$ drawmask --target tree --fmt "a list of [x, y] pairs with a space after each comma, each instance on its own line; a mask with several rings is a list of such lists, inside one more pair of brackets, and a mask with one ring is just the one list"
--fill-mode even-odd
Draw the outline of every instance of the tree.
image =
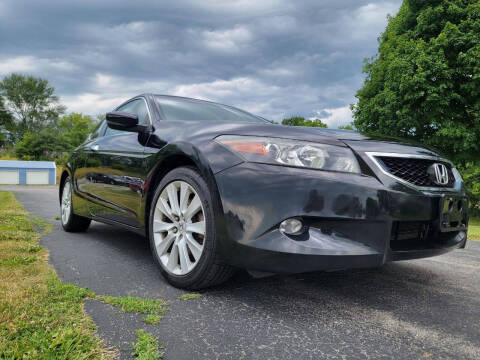
[[72, 113], [59, 118], [57, 126], [50, 126], [43, 130], [37, 133], [27, 132], [22, 139], [15, 146], [15, 152], [17, 156], [23, 159], [40, 160], [56, 160], [60, 163], [64, 161], [70, 152], [85, 141], [89, 133], [91, 133], [96, 125], [96, 121], [89, 116], [84, 116], [78, 113]]
[[344, 125], [342, 125], [338, 126], [338, 129], [343, 130], [355, 130], [354, 127], [354, 126], [351, 122], [350, 124]]
[[15, 146], [15, 152], [19, 158], [27, 160], [52, 160], [59, 155], [63, 155], [64, 149], [68, 146], [61, 142], [53, 129], [47, 129], [37, 133], [26, 132], [22, 140], [18, 141]]
[[4, 128], [8, 126], [9, 126], [13, 119], [10, 113], [6, 108], [5, 106], [5, 102], [3, 98], [0, 93], [0, 127]]
[[5, 107], [3, 98], [0, 94], [0, 147], [1, 147], [5, 146], [8, 142], [8, 134], [10, 134], [10, 132], [14, 124], [13, 123], [13, 118], [10, 114]]
[[411, 138], [440, 149], [460, 164], [480, 159], [480, 86], [480, 2], [476, 0], [405, 0], [397, 15], [390, 18], [386, 29], [379, 39], [378, 55], [366, 61], [364, 71], [367, 75], [363, 86], [357, 93], [358, 103], [352, 106], [355, 126], [362, 132], [367, 133], [385, 134], [398, 137]]
[[294, 116], [295, 117], [287, 118], [282, 120], [282, 125], [295, 126], [319, 127], [323, 128], [327, 128], [327, 124], [323, 123], [320, 119], [310, 119], [306, 120], [304, 117]]
[[100, 122], [106, 119], [106, 114], [104, 113], [100, 113], [102, 114], [97, 114], [96, 118], [98, 123], [99, 122]]
[[92, 132], [96, 125], [96, 121], [89, 116], [84, 116], [79, 113], [71, 113], [60, 118], [58, 122], [59, 140], [61, 144], [65, 144], [66, 148], [65, 147], [64, 151], [68, 151], [72, 150], [84, 142], [87, 138], [88, 134]]
[[440, 150], [454, 161], [464, 177], [474, 211], [480, 212], [480, 27], [480, 2], [476, 0], [405, 0], [398, 14], [390, 18], [386, 29], [379, 39], [378, 55], [366, 61], [364, 71], [367, 75], [363, 86], [357, 93], [358, 103], [352, 106], [355, 126], [362, 132], [413, 139]]
[[7, 143], [7, 137], [6, 132], [2, 132], [2, 130], [0, 130], [0, 149], [6, 145]]
[[471, 204], [471, 216], [480, 216], [480, 164], [477, 160], [477, 162], [469, 162], [463, 165], [460, 169], [467, 188], [469, 191], [469, 200]]
[[6, 99], [5, 108], [13, 117], [14, 125], [11, 130], [11, 134], [15, 141], [22, 138], [27, 132], [34, 133], [38, 133], [48, 126], [56, 123], [58, 116], [64, 112], [65, 107], [59, 104], [59, 99], [54, 94], [54, 88], [44, 79], [14, 73], [5, 77], [0, 83], [0, 94]]

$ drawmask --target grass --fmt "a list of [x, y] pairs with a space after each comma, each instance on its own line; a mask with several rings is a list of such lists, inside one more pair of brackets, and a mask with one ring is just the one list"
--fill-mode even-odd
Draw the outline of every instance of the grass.
[[469, 220], [468, 233], [468, 239], [471, 240], [475, 240], [480, 241], [480, 219], [478, 218], [474, 218]]
[[[83, 301], [87, 298], [98, 299], [111, 305], [120, 307], [122, 312], [134, 312], [148, 315], [141, 320], [150, 324], [157, 324], [167, 310], [167, 304], [164, 300], [127, 297], [97, 296], [92, 292], [72, 284], [62, 283], [48, 264], [48, 252], [38, 244], [39, 237], [50, 230], [51, 225], [43, 220], [29, 216], [11, 193], [0, 191], [0, 359], [110, 359], [114, 352], [104, 350], [102, 340], [96, 335], [96, 326], [83, 310]], [[135, 346], [135, 354], [140, 359], [159, 359], [162, 355], [156, 341], [150, 334], [140, 331], [137, 335], [139, 340]]]
[[26, 256], [14, 256], [0, 261], [0, 266], [8, 266], [23, 265], [27, 265], [36, 261], [37, 261], [37, 257], [35, 256], [28, 255]]
[[134, 355], [137, 359], [142, 360], [155, 360], [163, 358], [163, 346], [159, 347], [157, 340], [150, 334], [141, 329], [136, 331], [137, 338], [137, 342], [131, 345], [133, 351], [132, 355]]
[[158, 299], [145, 299], [127, 296], [125, 297], [99, 296], [99, 299], [105, 303], [115, 306], [120, 307], [122, 312], [133, 312], [142, 314], [146, 314], [147, 316], [142, 318], [142, 321], [149, 324], [157, 324], [163, 318], [163, 314], [167, 311], [167, 304], [165, 301]]
[[142, 321], [149, 324], [157, 324], [162, 318], [162, 316], [154, 314], [150, 314], [143, 318], [142, 317]]
[[180, 300], [184, 300], [184, 301], [198, 298], [202, 296], [201, 294], [196, 293], [192, 293], [190, 294], [184, 294], [180, 296], [179, 297]]
[[14, 151], [0, 151], [0, 160], [18, 160], [18, 159], [13, 152]]
[[145, 299], [127, 296], [123, 297], [101, 296], [99, 298], [105, 303], [115, 306], [121, 307], [121, 312], [133, 312], [143, 314], [164, 314], [167, 310], [167, 304], [165, 301], [158, 299]]
[[44, 221], [30, 217], [10, 192], [0, 192], [0, 359], [101, 359], [110, 358], [112, 353], [105, 350], [101, 340], [96, 334], [96, 327], [90, 318], [83, 311], [83, 299], [96, 296], [91, 292], [74, 285], [61, 282], [48, 264], [48, 252], [37, 244], [41, 234], [36, 230], [49, 231], [49, 225]]

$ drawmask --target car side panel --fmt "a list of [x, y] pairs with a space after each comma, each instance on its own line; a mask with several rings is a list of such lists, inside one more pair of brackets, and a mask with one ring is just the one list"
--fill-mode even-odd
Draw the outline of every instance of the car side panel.
[[91, 143], [88, 147], [83, 179], [82, 190], [89, 198], [90, 202], [89, 207], [92, 216], [112, 220], [136, 227], [141, 227], [142, 223], [141, 210], [141, 203], [146, 175], [144, 168], [144, 148], [137, 133], [125, 132], [117, 135], [102, 137]]

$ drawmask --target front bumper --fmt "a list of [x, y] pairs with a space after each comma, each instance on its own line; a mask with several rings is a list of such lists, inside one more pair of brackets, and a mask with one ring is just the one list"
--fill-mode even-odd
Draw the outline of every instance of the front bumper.
[[[441, 194], [414, 193], [386, 188], [376, 177], [251, 163], [242, 163], [216, 174], [215, 178], [223, 209], [217, 230], [220, 235], [219, 250], [226, 262], [239, 267], [270, 272], [287, 273], [354, 268], [378, 267], [388, 261], [435, 256], [466, 245], [466, 227], [460, 231], [440, 232], [439, 219]], [[281, 222], [289, 217], [302, 217], [308, 226], [308, 231], [300, 236], [288, 236], [279, 231], [278, 227]], [[408, 238], [408, 231], [414, 235], [416, 224], [420, 230], [417, 238]], [[453, 195], [465, 198], [464, 190], [459, 190]]]

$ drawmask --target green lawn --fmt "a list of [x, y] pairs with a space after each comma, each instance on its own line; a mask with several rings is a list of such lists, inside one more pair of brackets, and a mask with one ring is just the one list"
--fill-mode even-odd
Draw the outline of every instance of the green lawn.
[[468, 239], [471, 240], [475, 240], [480, 241], [480, 219], [476, 218], [477, 219], [470, 219], [469, 223], [468, 234]]
[[[116, 297], [97, 295], [90, 291], [71, 284], [61, 282], [55, 272], [48, 264], [48, 251], [38, 244], [39, 237], [50, 229], [51, 225], [42, 220], [29, 215], [11, 193], [0, 191], [0, 359], [109, 359], [115, 356], [115, 350], [105, 350], [102, 341], [96, 333], [96, 326], [83, 310], [83, 302], [85, 298], [96, 299], [121, 308], [121, 312], [131, 312], [148, 315], [141, 320], [148, 324], [157, 324], [167, 310], [167, 303], [160, 299], [145, 299], [130, 297]], [[137, 333], [138, 341], [132, 347], [137, 358], [142, 360], [159, 359], [163, 356], [163, 349], [150, 333], [140, 330]]]
[[99, 359], [110, 358], [111, 354], [103, 349], [101, 340], [96, 334], [96, 327], [90, 318], [86, 316], [83, 310], [83, 299], [95, 296], [89, 291], [70, 284], [61, 282], [54, 271], [48, 264], [48, 252], [38, 244], [39, 235], [38, 228], [48, 232], [49, 225], [42, 221], [29, 216], [10, 192], [0, 192], [0, 359]]

